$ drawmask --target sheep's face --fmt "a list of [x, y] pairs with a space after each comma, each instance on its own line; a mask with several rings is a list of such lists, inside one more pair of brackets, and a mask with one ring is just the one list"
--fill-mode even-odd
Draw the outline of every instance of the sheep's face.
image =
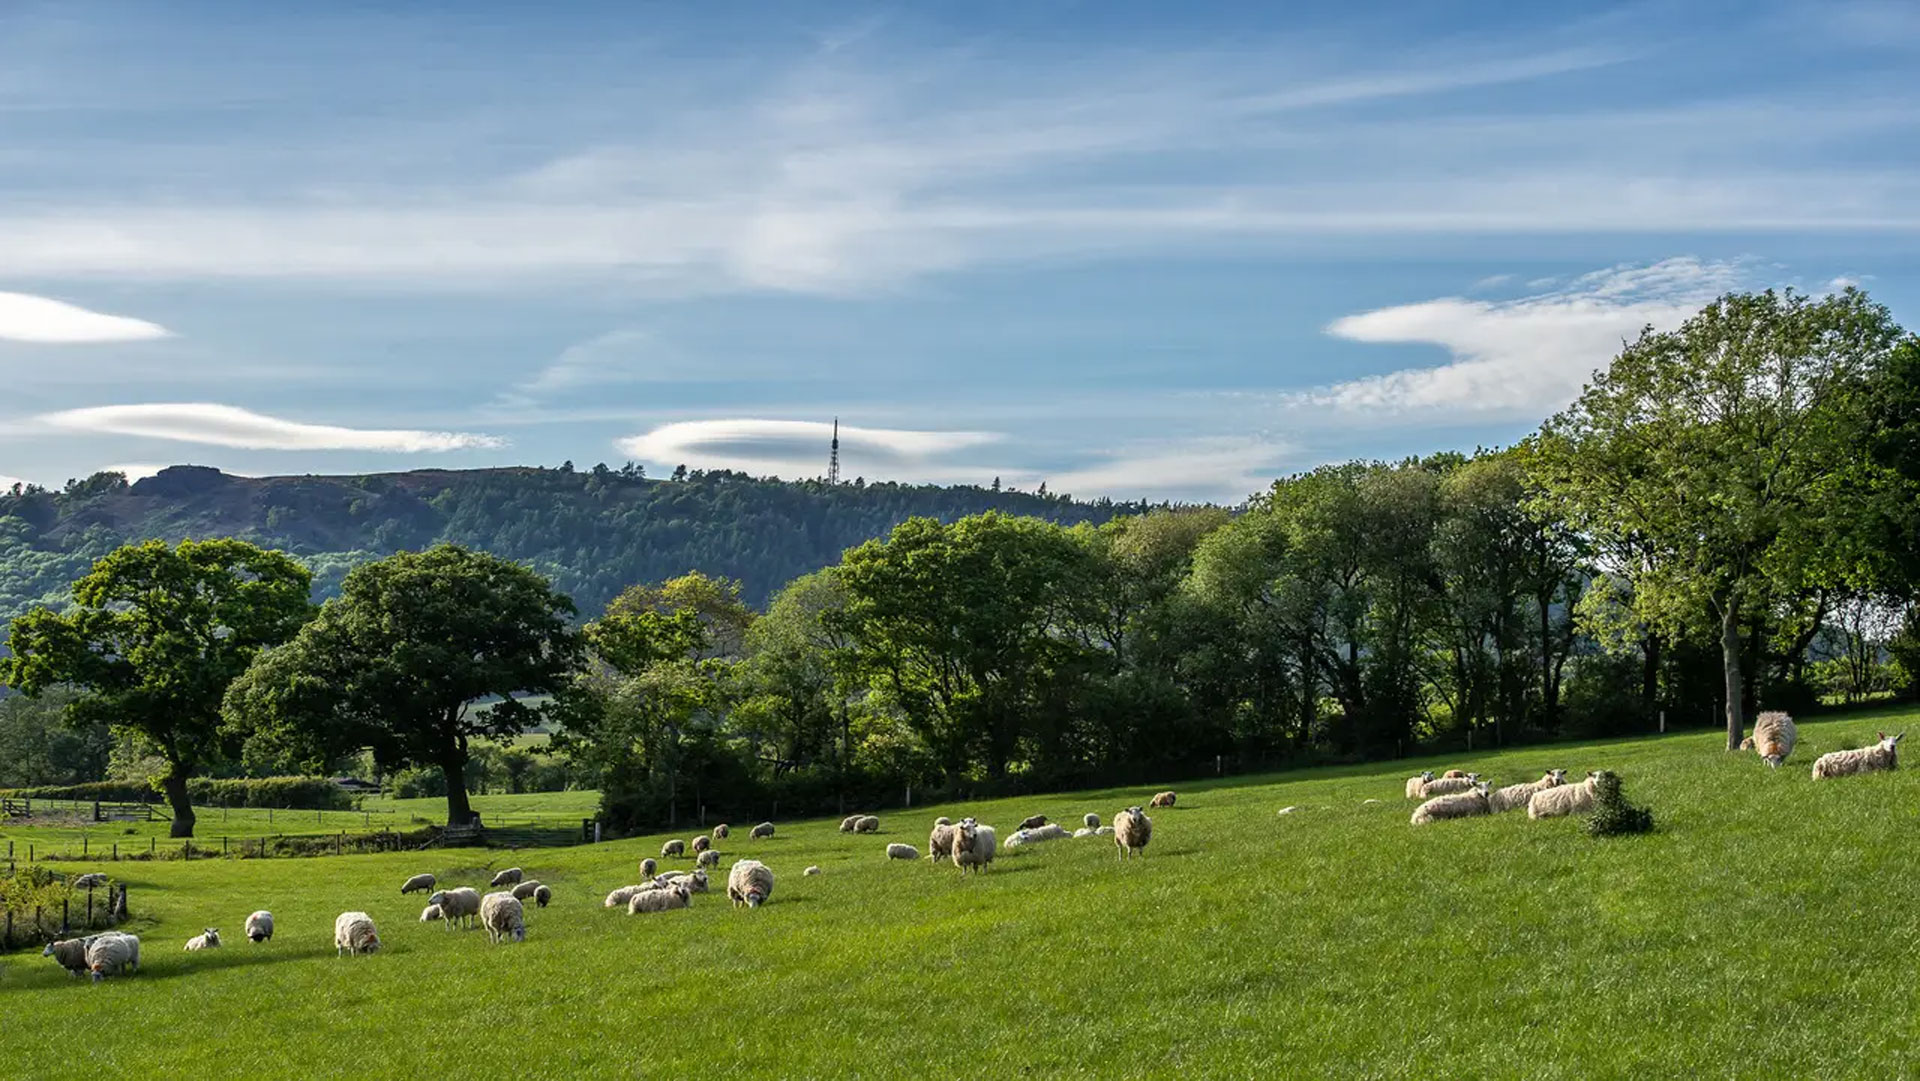
[[525, 927], [522, 925], [514, 928], [512, 934], [514, 941], [519, 942], [524, 942], [526, 935]]
[[1470, 772], [1465, 775], [1470, 784], [1477, 784], [1480, 779], [1480, 775], [1475, 772]]
[[204, 928], [204, 936], [208, 945], [213, 946], [219, 945], [219, 934], [217, 929], [211, 928]]
[[1420, 779], [1424, 782], [1432, 781], [1435, 777], [1434, 771], [1426, 770], [1420, 775]]
[[764, 902], [764, 895], [757, 886], [748, 890], [746, 896], [746, 901], [749, 907], [757, 908]]
[[1883, 733], [1876, 733], [1880, 748], [1890, 753], [1896, 753], [1897, 744], [1904, 736], [1904, 732], [1890, 737]]
[[52, 942], [48, 942], [43, 949], [42, 957], [51, 956], [55, 953], [55, 947], [56, 943]]
[[1474, 791], [1482, 797], [1486, 797], [1490, 791], [1490, 782], [1479, 782], [1474, 785]]

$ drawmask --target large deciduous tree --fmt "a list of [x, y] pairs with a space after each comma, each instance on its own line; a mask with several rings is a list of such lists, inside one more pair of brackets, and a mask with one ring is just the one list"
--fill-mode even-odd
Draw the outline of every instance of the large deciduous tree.
[[288, 556], [237, 540], [186, 541], [173, 548], [157, 540], [123, 547], [102, 558], [72, 588], [74, 606], [65, 613], [39, 608], [14, 620], [8, 642], [12, 656], [0, 662], [0, 682], [34, 696], [64, 683], [81, 692], [67, 707], [67, 721], [77, 727], [106, 723], [138, 732], [152, 742], [167, 765], [159, 780], [173, 813], [172, 837], [193, 837], [195, 818], [187, 792], [187, 779], [226, 751], [233, 735], [221, 725], [221, 699], [262, 650], [288, 640], [312, 614], [309, 571]]
[[370, 746], [380, 767], [438, 766], [447, 780], [449, 824], [464, 825], [473, 819], [464, 779], [472, 739], [514, 736], [552, 717], [568, 690], [582, 655], [580, 636], [570, 625], [575, 605], [535, 571], [495, 556], [447, 544], [419, 553], [404, 552], [357, 568], [346, 576], [341, 591], [291, 642], [262, 654], [228, 694], [225, 710], [232, 721], [286, 747], [303, 748], [315, 759]]

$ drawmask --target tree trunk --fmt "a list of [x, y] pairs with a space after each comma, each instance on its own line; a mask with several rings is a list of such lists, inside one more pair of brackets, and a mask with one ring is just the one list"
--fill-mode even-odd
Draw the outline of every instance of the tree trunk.
[[1643, 642], [1643, 662], [1641, 696], [1642, 707], [1647, 721], [1651, 722], [1656, 716], [1658, 705], [1659, 672], [1662, 650], [1662, 643], [1658, 635], [1649, 630]]
[[1724, 684], [1726, 702], [1727, 750], [1737, 751], [1744, 734], [1743, 685], [1741, 665], [1742, 636], [1737, 602], [1729, 598], [1716, 603], [1720, 610]]
[[1536, 597], [1540, 623], [1541, 662], [1543, 726], [1547, 731], [1554, 731], [1557, 725], [1558, 701], [1558, 688], [1554, 662], [1555, 644], [1551, 621], [1551, 594]]
[[162, 779], [162, 787], [173, 816], [169, 836], [176, 838], [190, 838], [194, 836], [195, 816], [187, 790], [188, 771], [181, 764], [171, 764], [168, 772]]
[[440, 765], [446, 782], [448, 815], [447, 824], [451, 826], [464, 826], [470, 824], [473, 814], [465, 785], [464, 772], [467, 757], [464, 751], [456, 745], [448, 747], [444, 752]]

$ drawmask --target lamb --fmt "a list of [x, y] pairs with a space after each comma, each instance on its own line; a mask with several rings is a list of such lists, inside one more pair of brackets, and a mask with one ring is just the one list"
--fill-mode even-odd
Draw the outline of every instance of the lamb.
[[751, 908], [761, 906], [770, 896], [774, 887], [774, 875], [764, 864], [756, 860], [742, 860], [731, 868], [726, 892], [736, 908], [743, 904]]
[[1440, 820], [1492, 814], [1488, 783], [1482, 782], [1476, 784], [1471, 791], [1439, 795], [1424, 801], [1413, 813], [1410, 820], [1412, 825], [1416, 826]]
[[817, 866], [808, 866], [803, 873], [806, 876], [813, 876], [821, 874], [821, 869]]
[[548, 906], [552, 897], [552, 891], [547, 885], [541, 884], [534, 892], [533, 897], [538, 907], [543, 908]]
[[509, 886], [521, 882], [524, 876], [522, 870], [516, 867], [503, 870], [494, 876], [489, 885], [497, 889], [504, 886]]
[[467, 927], [471, 927], [480, 910], [481, 896], [475, 888], [462, 887], [456, 889], [436, 892], [428, 897], [428, 903], [440, 907], [449, 930], [456, 921], [464, 921]]
[[886, 857], [891, 860], [917, 860], [920, 854], [918, 850], [910, 845], [896, 842], [886, 845]]
[[1018, 828], [1021, 830], [1027, 830], [1034, 829], [1047, 824], [1049, 820], [1047, 816], [1043, 815], [1034, 815], [1022, 821]]
[[750, 839], [757, 839], [770, 838], [774, 835], [775, 829], [773, 822], [763, 822], [753, 827], [750, 833]]
[[712, 842], [710, 838], [703, 834], [693, 838], [691, 849], [696, 856], [710, 850]]
[[653, 878], [656, 874], [658, 865], [655, 859], [648, 857], [641, 860], [639, 864], [639, 872], [641, 877], [646, 878]]
[[441, 905], [431, 904], [424, 907], [419, 918], [419, 922], [432, 922], [441, 920], [445, 918]]
[[1479, 774], [1470, 773], [1462, 777], [1441, 777], [1427, 782], [1423, 785], [1420, 798], [1430, 799], [1436, 796], [1470, 792], [1479, 782]]
[[730, 834], [730, 830], [727, 824], [723, 823], [716, 826], [712, 832], [712, 836], [715, 841], [724, 840], [728, 838]]
[[1756, 749], [1771, 768], [1777, 768], [1791, 753], [1797, 742], [1797, 728], [1789, 714], [1781, 711], [1770, 711], [1759, 714], [1752, 735], [1741, 743], [1742, 749]]
[[880, 820], [877, 816], [868, 815], [860, 817], [854, 826], [853, 833], [871, 833], [878, 832], [880, 827]]
[[205, 928], [202, 934], [189, 939], [183, 948], [183, 952], [195, 952], [206, 949], [217, 948], [221, 946], [217, 928]]
[[437, 877], [429, 872], [412, 876], [405, 881], [400, 890], [403, 895], [414, 892], [432, 892], [437, 882]]
[[380, 945], [374, 922], [367, 913], [356, 911], [348, 911], [337, 916], [335, 927], [336, 956], [367, 954], [377, 951]]
[[43, 949], [43, 955], [52, 957], [73, 976], [77, 977], [88, 970], [87, 955], [89, 938], [74, 938], [49, 942]]
[[952, 842], [951, 858], [955, 866], [964, 871], [983, 872], [986, 866], [992, 862], [997, 848], [997, 835], [992, 827], [978, 824], [976, 820], [970, 817], [965, 819], [956, 827]]
[[1083, 817], [1083, 821], [1086, 828], [1090, 829], [1097, 829], [1102, 823], [1100, 816], [1096, 813], [1088, 812]]
[[1150, 806], [1156, 808], [1174, 806], [1177, 798], [1175, 793], [1170, 790], [1156, 794], [1150, 801]]
[[930, 834], [928, 845], [928, 858], [935, 861], [951, 857], [955, 836], [959, 828], [949, 823], [935, 824]]
[[657, 888], [655, 883], [650, 881], [646, 883], [624, 886], [611, 891], [604, 900], [603, 907], [610, 908], [626, 907], [635, 895]]
[[1530, 798], [1527, 806], [1529, 819], [1535, 820], [1590, 812], [1593, 808], [1595, 783], [1600, 771], [1588, 773], [1582, 782], [1575, 784], [1564, 784], [1544, 789], [1536, 793]]
[[1429, 770], [1409, 778], [1406, 783], [1406, 799], [1424, 799], [1424, 786], [1435, 779], [1433, 771]]
[[533, 897], [542, 885], [538, 880], [526, 880], [515, 885], [510, 892], [514, 898], [523, 902]]
[[69, 883], [70, 888], [77, 890], [85, 890], [96, 889], [107, 884], [107, 875], [102, 872], [93, 872], [76, 876]]
[[244, 926], [244, 934], [251, 941], [257, 944], [271, 939], [273, 934], [273, 918], [270, 911], [260, 910], [252, 913], [247, 917]]
[[720, 860], [720, 853], [712, 848], [700, 853], [696, 860], [696, 867], [717, 867]]
[[1142, 855], [1151, 838], [1152, 820], [1144, 814], [1142, 808], [1133, 806], [1115, 815], [1112, 826], [1119, 857], [1123, 859], [1135, 855]]
[[1489, 798], [1491, 812], [1496, 814], [1526, 807], [1534, 793], [1565, 784], [1565, 769], [1555, 769], [1547, 772], [1538, 781], [1508, 785], [1492, 792]]
[[109, 931], [86, 939], [86, 962], [93, 982], [98, 982], [108, 976], [119, 974], [122, 969], [137, 970], [139, 965], [139, 938], [130, 934]]
[[853, 832], [856, 825], [863, 816], [859, 814], [855, 814], [844, 817], [839, 826], [839, 831], [845, 833]]
[[516, 942], [525, 942], [524, 908], [520, 899], [510, 892], [501, 891], [487, 894], [482, 900], [479, 916], [482, 926], [486, 929], [490, 943], [499, 944], [510, 939]]
[[680, 857], [684, 855], [686, 847], [684, 840], [678, 839], [672, 839], [663, 844], [660, 855], [662, 859], [670, 857]]
[[1877, 741], [1872, 747], [1831, 752], [1818, 757], [1812, 767], [1812, 779], [1830, 778], [1868, 772], [1897, 770], [1897, 743], [1903, 738], [1905, 733], [1890, 737], [1883, 732], [1876, 732]]
[[628, 904], [628, 914], [634, 915], [690, 908], [690, 891], [683, 885], [677, 883], [671, 887], [643, 891], [633, 896]]

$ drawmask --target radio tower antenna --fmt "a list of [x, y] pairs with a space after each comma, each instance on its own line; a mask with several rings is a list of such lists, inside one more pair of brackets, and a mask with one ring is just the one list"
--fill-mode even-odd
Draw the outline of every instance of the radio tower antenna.
[[830, 449], [829, 471], [827, 481], [830, 486], [839, 484], [839, 457], [838, 420], [835, 416], [833, 423], [833, 434]]

